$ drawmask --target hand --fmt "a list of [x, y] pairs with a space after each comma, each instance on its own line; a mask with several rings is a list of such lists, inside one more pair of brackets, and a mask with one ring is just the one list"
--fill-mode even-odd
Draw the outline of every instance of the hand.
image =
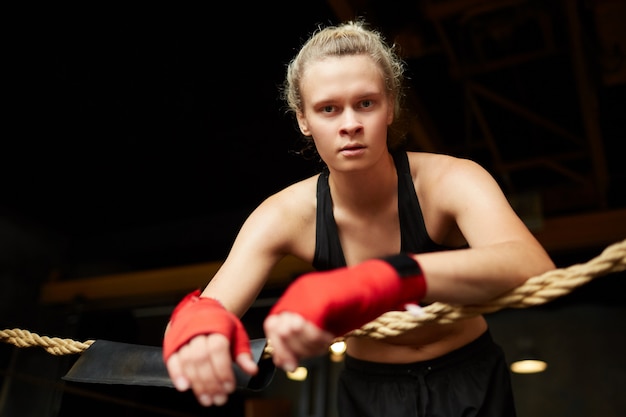
[[200, 291], [194, 291], [186, 296], [175, 309], [165, 334], [163, 345], [163, 356], [171, 379], [177, 389], [183, 391], [191, 388], [201, 404], [207, 406], [214, 405], [223, 405], [227, 399], [227, 395], [233, 392], [236, 387], [236, 381], [231, 362], [236, 361], [243, 371], [253, 375], [258, 372], [258, 367], [251, 357], [249, 338], [239, 318], [228, 311], [215, 299], [200, 297]]
[[330, 345], [334, 341], [334, 336], [330, 333], [321, 329], [314, 324], [305, 320], [301, 315], [288, 312], [279, 313], [268, 316], [264, 322], [264, 329], [267, 340], [272, 352], [272, 358], [275, 365], [287, 372], [293, 372], [297, 366], [300, 359], [322, 355], [327, 352]]
[[314, 272], [303, 275], [291, 284], [270, 311], [270, 316], [285, 312], [297, 313], [310, 323], [337, 336], [342, 336], [385, 313], [395, 309], [403, 309], [405, 303], [418, 303], [426, 294], [426, 281], [416, 260], [408, 254], [401, 254], [381, 259], [372, 259], [351, 267], [344, 267], [322, 272]]
[[[225, 335], [217, 334], [196, 336], [192, 340], [170, 356], [166, 363], [169, 374], [177, 390], [184, 391], [191, 388], [199, 403], [204, 406], [222, 405], [227, 402], [228, 396], [236, 389], [236, 380], [233, 372], [230, 343]], [[258, 366], [254, 361], [250, 353], [245, 352], [237, 355], [236, 362], [243, 371], [253, 375], [258, 372]]]

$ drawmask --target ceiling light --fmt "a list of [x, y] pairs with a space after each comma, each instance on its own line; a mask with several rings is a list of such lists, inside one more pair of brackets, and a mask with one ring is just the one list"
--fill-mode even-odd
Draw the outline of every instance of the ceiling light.
[[519, 374], [524, 374], [539, 373], [545, 371], [547, 367], [547, 363], [545, 361], [537, 359], [521, 359], [511, 363], [510, 368], [512, 372]]
[[517, 346], [516, 353], [511, 357], [515, 359], [510, 365], [510, 369], [513, 373], [520, 374], [528, 374], [544, 372], [547, 367], [547, 363], [541, 359], [540, 359], [542, 355], [538, 354], [534, 341], [532, 337], [523, 337], [518, 339], [516, 343]]

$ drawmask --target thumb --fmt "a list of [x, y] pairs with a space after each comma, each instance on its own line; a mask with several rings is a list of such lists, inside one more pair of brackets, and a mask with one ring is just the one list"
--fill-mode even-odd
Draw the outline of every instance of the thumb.
[[259, 369], [257, 363], [253, 359], [252, 355], [248, 352], [244, 352], [236, 356], [236, 362], [239, 367], [245, 372], [250, 375], [256, 375]]
[[236, 321], [236, 328], [232, 346], [233, 354], [236, 362], [243, 371], [251, 375], [255, 375], [258, 371], [258, 366], [252, 357], [250, 343], [248, 335], [243, 325], [240, 321]]

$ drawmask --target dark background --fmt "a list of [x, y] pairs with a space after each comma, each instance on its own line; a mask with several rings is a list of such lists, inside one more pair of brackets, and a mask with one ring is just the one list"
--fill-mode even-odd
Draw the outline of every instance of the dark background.
[[[609, 244], [626, 236], [626, 173], [623, 150], [626, 133], [626, 45], [624, 3], [619, 1], [327, 1], [304, 0], [295, 2], [246, 2], [135, 4], [24, 5], [7, 8], [3, 60], [3, 132], [0, 149], [0, 328], [18, 328], [79, 339], [96, 338], [158, 344], [167, 313], [137, 319], [137, 308], [146, 306], [145, 300], [108, 300], [109, 304], [79, 299], [64, 305], [41, 305], [41, 285], [222, 260], [246, 215], [267, 196], [289, 184], [317, 172], [319, 165], [296, 154], [301, 145], [299, 134], [279, 95], [286, 65], [313, 29], [361, 15], [397, 44], [408, 65], [407, 145], [410, 149], [447, 153], [476, 160], [492, 173], [528, 225], [539, 232], [553, 220], [567, 219], [568, 230], [551, 233], [545, 244], [560, 267], [589, 260]], [[52, 361], [43, 353], [26, 353], [0, 345], [4, 379], [1, 404], [6, 411], [37, 397], [40, 404], [62, 404], [46, 386], [67, 368], [70, 358]], [[556, 301], [550, 308], [586, 303], [622, 309], [623, 274], [608, 274]], [[136, 406], [170, 394], [110, 387], [114, 398], [129, 396], [136, 402], [133, 408], [102, 398], [96, 408], [106, 415], [124, 409], [127, 415], [141, 415]], [[94, 407], [84, 392], [75, 397], [67, 386], [62, 411]], [[262, 307], [247, 316], [247, 326], [258, 331], [265, 311]], [[604, 219], [599, 228], [582, 221], [589, 215]], [[36, 382], [17, 384], [33, 373]], [[621, 315], [610, 319], [623, 327], [623, 309]], [[154, 306], [169, 311], [172, 301]], [[189, 398], [189, 411], [201, 413]], [[54, 416], [54, 406], [44, 412]]]
[[[621, 149], [625, 135], [626, 102], [621, 37], [610, 17], [612, 2], [516, 2], [515, 7], [496, 6], [498, 2], [469, 1], [436, 19], [429, 17], [428, 2], [329, 2], [308, 0], [296, 3], [220, 3], [220, 9], [169, 4], [119, 7], [101, 6], [21, 8], [12, 14], [5, 61], [5, 133], [2, 145], [0, 212], [6, 219], [38, 229], [65, 243], [60, 248], [58, 273], [65, 277], [85, 277], [78, 265], [118, 262], [120, 268], [132, 270], [224, 258], [233, 228], [261, 200], [286, 185], [317, 172], [318, 166], [293, 153], [300, 149], [299, 134], [279, 95], [285, 67], [302, 42], [319, 25], [341, 21], [335, 12], [349, 6], [353, 15], [364, 16], [400, 47], [409, 67], [409, 148], [448, 153], [477, 160], [490, 170], [511, 198], [530, 193], [539, 196], [543, 218], [625, 207], [625, 172]], [[474, 92], [468, 99], [472, 86], [482, 86], [566, 132], [561, 135]], [[580, 29], [573, 33], [564, 4], [573, 4]], [[477, 102], [487, 130], [481, 128], [470, 101]], [[438, 25], [447, 31], [445, 40], [437, 32]], [[453, 57], [446, 50], [446, 41], [455, 49]], [[417, 126], [423, 130], [422, 138], [414, 133]], [[440, 7], [452, 2], [431, 2]]]

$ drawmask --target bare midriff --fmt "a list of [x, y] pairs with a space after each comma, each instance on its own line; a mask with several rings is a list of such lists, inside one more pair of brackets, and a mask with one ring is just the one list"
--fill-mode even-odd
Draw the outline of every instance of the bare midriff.
[[476, 339], [487, 330], [487, 324], [483, 316], [478, 316], [462, 320], [449, 324], [442, 325], [438, 324], [426, 324], [398, 335], [381, 339], [368, 336], [347, 338], [347, 354], [355, 358], [368, 361], [387, 363], [409, 363], [433, 359], [448, 353], [465, 345]]

